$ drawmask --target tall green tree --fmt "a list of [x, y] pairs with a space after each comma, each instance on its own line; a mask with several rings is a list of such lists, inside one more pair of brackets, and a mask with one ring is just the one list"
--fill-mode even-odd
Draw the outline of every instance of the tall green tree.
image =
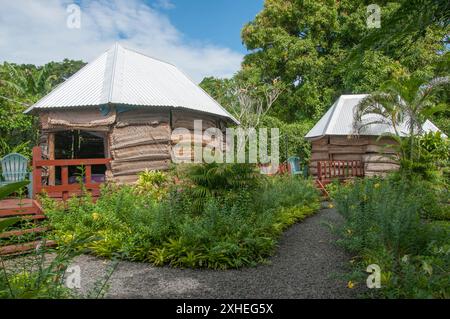
[[[376, 30], [368, 28], [367, 20], [368, 16], [367, 6], [374, 1], [352, 0], [266, 0], [263, 9], [253, 21], [244, 26], [242, 33], [243, 42], [251, 52], [244, 58], [243, 66], [237, 77], [252, 82], [268, 82], [277, 77], [287, 86], [287, 91], [277, 102], [273, 109], [273, 114], [287, 121], [320, 117], [326, 109], [338, 95], [345, 93], [367, 93], [377, 90], [381, 83], [392, 78], [399, 78], [409, 74], [420, 73], [421, 77], [432, 77], [442, 52], [447, 51], [444, 40], [448, 31], [446, 25], [439, 19], [431, 19], [421, 27], [420, 35], [409, 33], [404, 34], [401, 39], [393, 37], [383, 46], [360, 46], [361, 41], [370, 41], [370, 36], [376, 32], [383, 33], [385, 29]], [[381, 8], [381, 24], [399, 20], [395, 16], [404, 13], [404, 7], [408, 1], [376, 1]]]
[[19, 65], [6, 62], [0, 65], [0, 148], [5, 152], [12, 149], [26, 145], [33, 146], [37, 138], [37, 123], [34, 117], [22, 114], [24, 110], [37, 101], [50, 91], [50, 90], [80, 69], [85, 63], [81, 61], [64, 60], [63, 62], [51, 62], [43, 66], [38, 67], [33, 65]]

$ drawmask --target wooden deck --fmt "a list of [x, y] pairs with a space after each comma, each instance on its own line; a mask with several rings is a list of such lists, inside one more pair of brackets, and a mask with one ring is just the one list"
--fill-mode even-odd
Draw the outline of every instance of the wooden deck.
[[[28, 234], [34, 234], [38, 237], [47, 231], [48, 227], [43, 227], [39, 225], [39, 220], [45, 220], [46, 218], [39, 203], [35, 200], [29, 199], [19, 199], [12, 198], [8, 199], [0, 200], [0, 219], [15, 217], [19, 217], [23, 221], [33, 221], [31, 228], [23, 229], [15, 229], [1, 233], [0, 234], [0, 239], [4, 240], [6, 239], [18, 237]], [[0, 255], [14, 255], [28, 252], [36, 248], [40, 244], [40, 240], [27, 243], [21, 243], [2, 245], [0, 243]], [[50, 246], [54, 245], [54, 242], [49, 241], [45, 243], [46, 246]]]
[[[96, 181], [92, 172], [92, 166], [97, 165], [102, 165], [109, 166], [111, 159], [106, 158], [84, 159], [69, 159], [49, 160], [42, 158], [42, 151], [40, 147], [33, 147], [33, 152], [32, 170], [33, 168], [32, 180], [33, 188], [32, 199], [19, 199], [11, 198], [0, 201], [0, 219], [11, 217], [20, 217], [21, 221], [30, 221], [26, 226], [31, 225], [30, 228], [9, 229], [0, 234], [0, 255], [12, 255], [24, 253], [35, 249], [37, 245], [53, 246], [54, 242], [50, 241], [42, 242], [41, 239], [49, 229], [45, 225], [41, 225], [40, 221], [45, 220], [46, 217], [41, 206], [38, 201], [38, 195], [44, 192], [50, 197], [59, 200], [65, 201], [73, 196], [78, 196], [86, 191], [91, 193], [94, 199], [99, 196], [100, 189], [102, 182]], [[69, 170], [71, 166], [80, 167], [84, 168], [83, 185], [76, 183], [70, 183]], [[46, 169], [53, 173], [57, 167], [61, 167], [61, 183], [56, 186], [54, 178], [43, 176], [43, 171]], [[16, 238], [25, 235], [35, 235], [36, 240], [25, 243], [17, 243]], [[2, 244], [11, 242], [16, 244]]]
[[13, 198], [9, 199], [5, 199], [0, 201], [0, 210], [13, 209], [21, 208], [32, 207], [33, 201], [34, 200], [26, 198], [22, 199], [18, 199]]

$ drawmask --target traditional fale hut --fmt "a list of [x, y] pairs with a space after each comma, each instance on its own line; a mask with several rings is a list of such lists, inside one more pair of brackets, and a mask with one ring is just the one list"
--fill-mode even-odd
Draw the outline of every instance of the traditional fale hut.
[[[24, 112], [39, 116], [40, 130], [40, 143], [44, 156], [49, 159], [112, 158], [110, 167], [94, 167], [92, 172], [93, 180], [103, 181], [105, 179], [126, 183], [136, 181], [138, 173], [146, 169], [163, 170], [168, 168], [171, 160], [172, 143], [171, 134], [175, 128], [187, 128], [193, 134], [194, 120], [202, 120], [204, 129], [212, 127], [223, 129], [229, 124], [238, 122], [211, 97], [173, 65], [147, 56], [116, 44], [64, 82], [42, 99]], [[54, 185], [60, 175], [57, 171], [49, 170], [48, 175], [49, 185]], [[180, 137], [189, 140], [192, 136]], [[74, 179], [75, 172], [69, 173]]]
[[[354, 110], [361, 100], [368, 95], [364, 94], [359, 95], [342, 95], [308, 133], [305, 138], [311, 141], [312, 145], [312, 151], [310, 169], [311, 174], [317, 176], [317, 165], [318, 161], [358, 161], [363, 164], [364, 172], [364, 176], [384, 175], [388, 172], [393, 170], [398, 169], [398, 164], [389, 155], [395, 154], [395, 149], [385, 146], [397, 143], [392, 138], [386, 137], [378, 138], [385, 133], [394, 133], [393, 128], [388, 124], [380, 123], [364, 125], [357, 135], [354, 129]], [[440, 130], [431, 122], [427, 120], [422, 128], [426, 132], [435, 132]], [[404, 122], [399, 128], [399, 132], [401, 136], [407, 136], [408, 130]], [[370, 115], [363, 118], [363, 123], [367, 120], [366, 124], [373, 122], [375, 115]]]

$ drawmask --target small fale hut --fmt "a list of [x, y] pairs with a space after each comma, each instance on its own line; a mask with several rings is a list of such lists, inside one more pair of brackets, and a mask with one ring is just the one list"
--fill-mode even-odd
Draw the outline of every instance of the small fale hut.
[[[387, 147], [396, 143], [391, 137], [379, 137], [386, 133], [394, 133], [393, 128], [389, 124], [380, 123], [364, 125], [357, 135], [354, 129], [354, 110], [361, 100], [367, 96], [365, 93], [358, 95], [342, 95], [308, 133], [305, 138], [311, 141], [312, 145], [312, 153], [311, 158], [310, 171], [313, 176], [317, 176], [318, 172], [317, 166], [319, 161], [341, 161], [343, 162], [356, 161], [361, 164], [364, 176], [384, 176], [387, 172], [398, 169], [398, 164], [393, 160], [391, 155], [395, 154], [395, 149]], [[435, 132], [440, 130], [431, 122], [427, 120], [422, 128], [426, 132]], [[399, 126], [399, 133], [403, 136], [407, 136], [408, 129], [404, 123]], [[362, 119], [366, 121], [374, 122], [374, 115], [370, 115]]]
[[[138, 173], [146, 169], [155, 170], [163, 170], [168, 168], [171, 161], [172, 144], [177, 141], [171, 141], [172, 131], [177, 128], [186, 128], [193, 134], [194, 120], [203, 120], [203, 130], [212, 127], [224, 130], [228, 124], [237, 122], [229, 113], [204, 91], [173, 65], [147, 56], [116, 44], [57, 87], [25, 112], [39, 116], [40, 130], [40, 146], [45, 159], [79, 159], [112, 158], [110, 167], [101, 166], [92, 168], [92, 178], [99, 181], [110, 180], [122, 183], [131, 183], [136, 181]], [[57, 184], [61, 174], [57, 171], [49, 171], [48, 176], [49, 185]], [[70, 172], [71, 179], [77, 172]], [[190, 139], [191, 135], [180, 139]]]

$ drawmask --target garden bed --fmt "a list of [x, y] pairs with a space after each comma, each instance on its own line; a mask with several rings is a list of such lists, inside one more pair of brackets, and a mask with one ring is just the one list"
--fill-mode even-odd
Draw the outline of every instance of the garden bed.
[[99, 198], [94, 204], [89, 196], [70, 199], [66, 206], [44, 198], [44, 208], [54, 229], [52, 238], [64, 245], [80, 237], [95, 235], [96, 239], [79, 247], [95, 255], [110, 258], [117, 257], [124, 260], [148, 262], [158, 266], [167, 265], [178, 267], [223, 269], [253, 266], [266, 260], [275, 250], [279, 237], [287, 227], [311, 215], [319, 209], [319, 195], [312, 182], [301, 178], [285, 177], [264, 178], [247, 165], [228, 164], [224, 165], [208, 164], [189, 168], [186, 172], [175, 174], [177, 178], [161, 173], [149, 172], [142, 174], [137, 186], [105, 185]]
[[332, 193], [336, 201], [336, 207], [346, 220], [341, 230], [340, 244], [353, 254], [352, 264], [353, 272], [349, 278], [351, 285], [365, 285], [368, 274], [365, 269], [370, 265], [377, 264], [380, 268], [380, 289], [374, 289], [369, 293], [369, 297], [396, 298], [450, 298], [449, 276], [450, 262], [450, 223], [448, 189], [427, 181], [415, 178], [407, 179], [394, 175], [386, 179], [367, 179], [336, 188]]

